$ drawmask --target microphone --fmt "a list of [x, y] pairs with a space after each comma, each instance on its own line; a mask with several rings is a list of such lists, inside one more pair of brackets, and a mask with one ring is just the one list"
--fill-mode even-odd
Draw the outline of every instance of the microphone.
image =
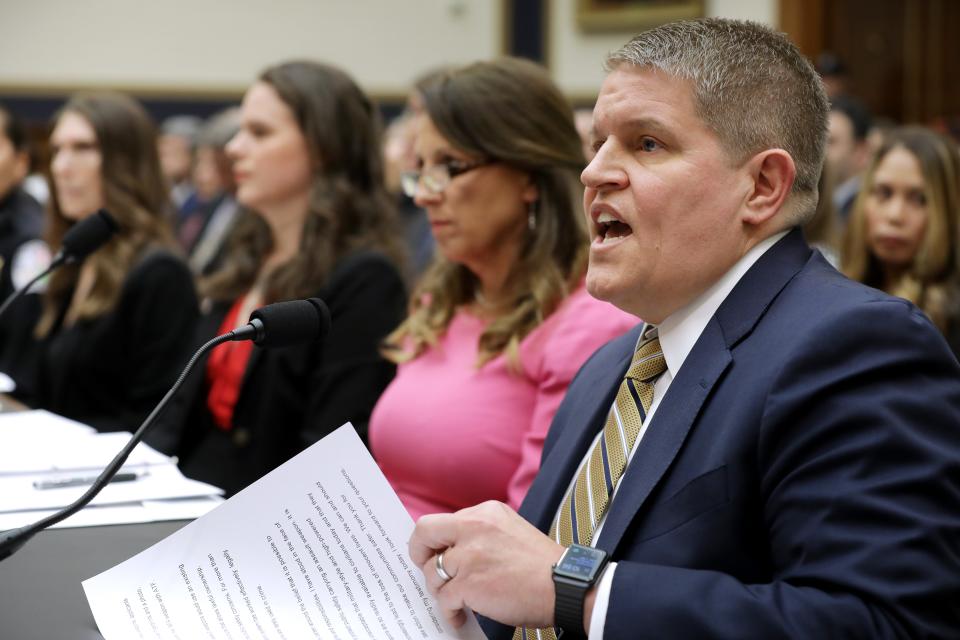
[[114, 218], [104, 209], [99, 209], [98, 211], [73, 225], [63, 236], [61, 249], [54, 258], [52, 264], [53, 268], [65, 264], [71, 264], [82, 261], [85, 257], [107, 242], [119, 228]]
[[118, 225], [112, 216], [103, 208], [73, 225], [64, 235], [61, 248], [55, 256], [48, 268], [22, 287], [9, 296], [0, 307], [0, 317], [18, 299], [28, 291], [37, 282], [62, 265], [78, 263], [107, 242], [118, 229]]
[[249, 324], [234, 331], [239, 337], [234, 339], [252, 339], [256, 345], [267, 348], [289, 346], [318, 340], [329, 332], [331, 325], [330, 313], [324, 302], [318, 298], [275, 303], [256, 310], [251, 314]]
[[259, 346], [267, 348], [289, 346], [323, 339], [329, 331], [331, 324], [330, 313], [324, 302], [318, 298], [273, 303], [255, 311], [247, 325], [213, 338], [200, 347], [192, 356], [174, 384], [125, 445], [82, 496], [71, 504], [55, 513], [32, 524], [4, 532], [0, 536], [0, 561], [4, 560], [24, 545], [32, 536], [48, 527], [69, 517], [87, 505], [115, 476], [134, 448], [142, 439], [182, 384], [197, 362], [206, 352], [220, 344], [231, 341], [251, 340]]

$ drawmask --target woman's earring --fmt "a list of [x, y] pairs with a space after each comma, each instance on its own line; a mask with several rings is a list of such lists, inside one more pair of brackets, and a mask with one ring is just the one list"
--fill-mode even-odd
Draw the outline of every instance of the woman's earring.
[[536, 201], [528, 203], [528, 227], [531, 232], [535, 231], [537, 223], [536, 218]]

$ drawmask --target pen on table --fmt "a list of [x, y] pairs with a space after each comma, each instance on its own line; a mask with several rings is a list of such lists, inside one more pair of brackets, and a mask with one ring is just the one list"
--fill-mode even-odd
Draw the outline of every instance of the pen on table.
[[[81, 477], [70, 477], [39, 480], [33, 482], [34, 488], [39, 490], [63, 488], [91, 485], [97, 480], [98, 476], [85, 476]], [[120, 472], [110, 479], [108, 483], [125, 482], [133, 481], [147, 475], [146, 472]]]

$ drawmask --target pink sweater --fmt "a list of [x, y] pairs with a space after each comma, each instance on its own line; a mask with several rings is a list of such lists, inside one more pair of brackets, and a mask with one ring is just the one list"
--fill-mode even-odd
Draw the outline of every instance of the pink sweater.
[[510, 373], [503, 355], [477, 368], [478, 341], [486, 322], [461, 310], [455, 315], [437, 347], [400, 366], [396, 377], [384, 392], [374, 410], [369, 425], [369, 442], [375, 458], [412, 517], [438, 512], [452, 512], [493, 498], [518, 507], [538, 470], [544, 438], [568, 386], [580, 366], [601, 345], [631, 328], [638, 320], [607, 303], [592, 299], [581, 286], [541, 325], [520, 342], [521, 374]]

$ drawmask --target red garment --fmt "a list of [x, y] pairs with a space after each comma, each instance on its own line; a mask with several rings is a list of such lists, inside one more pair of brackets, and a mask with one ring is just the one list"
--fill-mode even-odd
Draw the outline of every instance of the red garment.
[[[251, 340], [225, 342], [212, 350], [207, 362], [206, 373], [209, 390], [207, 398], [207, 405], [215, 424], [225, 432], [233, 428], [233, 414], [240, 392], [247, 365], [254, 345]], [[236, 320], [243, 302], [242, 296], [232, 306], [219, 329], [219, 335], [236, 329]]]

